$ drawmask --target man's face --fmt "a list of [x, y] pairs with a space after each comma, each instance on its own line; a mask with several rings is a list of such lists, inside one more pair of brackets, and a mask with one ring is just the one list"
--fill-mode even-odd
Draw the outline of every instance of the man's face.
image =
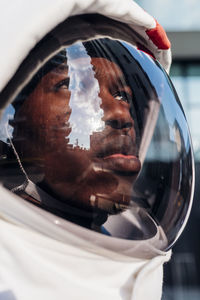
[[[69, 68], [63, 64], [46, 74], [25, 101], [15, 117], [15, 127], [13, 141], [22, 140], [18, 147], [22, 149], [21, 154], [26, 161], [35, 163], [35, 167], [43, 173], [43, 183], [49, 191], [63, 200], [73, 205], [87, 209], [98, 204], [94, 202], [95, 197], [102, 197], [112, 202], [116, 202], [128, 205], [134, 180], [141, 168], [140, 162], [137, 156], [136, 134], [133, 119], [130, 113], [130, 100], [132, 96], [131, 88], [126, 83], [122, 72], [118, 65], [104, 58], [92, 58], [90, 63], [91, 67], [89, 71], [84, 69], [79, 77], [80, 81], [73, 79], [78, 77], [78, 71]], [[80, 59], [75, 62], [81, 68], [82, 60]], [[104, 204], [101, 204], [103, 210]]]

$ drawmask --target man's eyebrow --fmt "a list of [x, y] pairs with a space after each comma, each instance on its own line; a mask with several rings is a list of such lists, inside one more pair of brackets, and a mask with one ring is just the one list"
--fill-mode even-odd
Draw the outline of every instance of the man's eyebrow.
[[99, 69], [99, 67], [94, 66], [96, 65], [91, 64], [92, 68], [93, 72], [94, 70], [95, 75], [100, 75], [101, 73], [101, 69]]
[[123, 74], [123, 72], [120, 76], [116, 77], [118, 83], [124, 86], [124, 85], [127, 86], [129, 85], [127, 83], [125, 77]]
[[118, 87], [123, 88], [127, 88], [131, 89], [131, 88], [126, 79], [126, 78], [123, 73], [119, 76], [114, 77], [116, 78], [116, 82], [115, 83]]
[[58, 70], [63, 71], [68, 71], [69, 69], [68, 65], [66, 64], [61, 64], [60, 66], [59, 64]]

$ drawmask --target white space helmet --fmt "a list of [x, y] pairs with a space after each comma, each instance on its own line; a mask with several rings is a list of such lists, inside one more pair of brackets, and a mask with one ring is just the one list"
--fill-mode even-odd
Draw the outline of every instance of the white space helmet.
[[[167, 73], [171, 60], [169, 42], [163, 30], [158, 23], [132, 1], [127, 1], [131, 7], [124, 18], [119, 12], [107, 13], [109, 4], [104, 4], [101, 15], [80, 6], [77, 14], [72, 10], [70, 17], [62, 15], [57, 23], [49, 22], [45, 33], [38, 35], [34, 45], [28, 43], [18, 64], [14, 64], [12, 70], [6, 70], [7, 79], [0, 95], [2, 110], [1, 128], [0, 179], [3, 186], [19, 196], [19, 201], [23, 203], [30, 202], [33, 208], [42, 209], [66, 222], [71, 222], [83, 228], [84, 236], [92, 236], [93, 243], [98, 243], [110, 248], [120, 245], [124, 248], [143, 246], [135, 254], [139, 257], [148, 255], [153, 257], [157, 251], [169, 249], [177, 239], [186, 223], [190, 210], [193, 191], [193, 160], [190, 136], [185, 116], [177, 95]], [[14, 60], [14, 56], [10, 54], [10, 61]], [[35, 34], [40, 31], [36, 27]]]

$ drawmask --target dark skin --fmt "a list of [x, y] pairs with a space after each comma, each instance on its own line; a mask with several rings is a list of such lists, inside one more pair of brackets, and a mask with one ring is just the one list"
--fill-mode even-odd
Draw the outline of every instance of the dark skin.
[[[103, 58], [92, 58], [91, 62], [94, 72], [94, 77], [98, 80], [99, 88], [99, 98], [101, 98], [101, 103], [100, 107], [103, 112], [102, 120], [104, 123], [104, 128], [99, 132], [94, 132], [91, 136], [89, 149], [82, 149], [78, 147], [70, 147], [69, 142], [70, 134], [72, 130], [70, 119], [73, 109], [70, 102], [71, 92], [69, 89], [69, 80], [68, 69], [66, 65], [62, 65], [51, 71], [44, 76], [33, 91], [27, 98], [15, 116], [15, 128], [13, 137], [13, 141], [16, 145], [17, 150], [24, 161], [31, 161], [37, 170], [43, 174], [43, 181], [39, 184], [50, 193], [67, 203], [80, 208], [84, 208], [85, 211], [90, 211], [95, 206], [99, 207], [98, 201], [90, 201], [96, 197], [103, 196], [113, 203], [128, 205], [130, 200], [130, 195], [133, 183], [141, 167], [140, 162], [137, 156], [136, 134], [134, 126], [134, 121], [130, 113], [130, 104], [128, 100], [132, 97], [132, 92], [129, 86], [126, 84], [121, 70], [115, 63]], [[102, 200], [100, 209], [109, 210], [107, 205]], [[15, 142], [18, 138], [22, 138], [22, 142]]]

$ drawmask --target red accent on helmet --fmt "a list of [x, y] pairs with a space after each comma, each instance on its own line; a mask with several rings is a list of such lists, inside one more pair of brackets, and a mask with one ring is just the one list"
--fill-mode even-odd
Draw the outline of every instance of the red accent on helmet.
[[170, 48], [171, 46], [170, 42], [167, 36], [165, 31], [161, 25], [155, 20], [156, 22], [156, 26], [155, 28], [146, 30], [146, 32], [149, 37], [152, 41], [159, 49], [166, 50]]

